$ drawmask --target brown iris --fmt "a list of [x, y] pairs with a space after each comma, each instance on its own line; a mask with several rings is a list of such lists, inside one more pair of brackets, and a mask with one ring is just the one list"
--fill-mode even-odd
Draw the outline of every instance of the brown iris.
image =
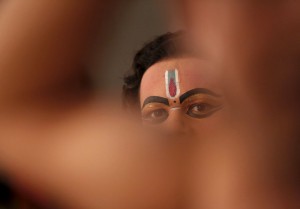
[[222, 107], [221, 103], [218, 98], [216, 98], [213, 96], [202, 94], [196, 94], [186, 99], [182, 104], [183, 108], [185, 109], [185, 113], [189, 116], [193, 118], [197, 118], [200, 119], [205, 118], [210, 116], [217, 111]]
[[169, 116], [168, 111], [168, 107], [165, 105], [157, 103], [158, 104], [153, 103], [145, 106], [142, 111], [142, 118], [144, 122], [152, 124], [158, 124], [164, 122], [168, 117]]

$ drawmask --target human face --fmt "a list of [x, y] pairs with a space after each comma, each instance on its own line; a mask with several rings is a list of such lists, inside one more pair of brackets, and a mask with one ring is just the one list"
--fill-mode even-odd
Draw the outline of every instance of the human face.
[[200, 60], [195, 58], [176, 58], [162, 61], [153, 65], [147, 70], [142, 79], [140, 90], [140, 99], [142, 119], [145, 125], [154, 125], [157, 127], [162, 127], [173, 134], [176, 133], [189, 134], [193, 133], [204, 134], [212, 129], [218, 120], [218, 116], [217, 112], [222, 108], [222, 98], [217, 84], [216, 73], [212, 68], [207, 61]]

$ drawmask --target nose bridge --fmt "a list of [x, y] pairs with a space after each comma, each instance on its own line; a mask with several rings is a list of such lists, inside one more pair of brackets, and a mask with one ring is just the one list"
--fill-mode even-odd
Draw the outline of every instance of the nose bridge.
[[184, 120], [182, 110], [179, 108], [171, 108], [169, 112], [169, 116], [167, 121], [166, 122], [168, 123], [168, 127], [169, 131], [173, 132], [174, 133], [183, 133], [187, 132], [188, 127]]
[[181, 111], [182, 111], [180, 107], [174, 107], [176, 108], [171, 108], [169, 112], [169, 116], [170, 122], [175, 123], [181, 123], [182, 115]]

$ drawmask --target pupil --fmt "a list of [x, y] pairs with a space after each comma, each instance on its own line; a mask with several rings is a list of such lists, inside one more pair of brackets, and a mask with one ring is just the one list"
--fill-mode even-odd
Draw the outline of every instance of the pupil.
[[198, 105], [196, 106], [195, 107], [195, 111], [203, 111], [207, 108], [206, 107], [205, 105]]
[[160, 110], [156, 111], [154, 113], [155, 118], [156, 117], [160, 117], [162, 115], [162, 111]]
[[203, 109], [203, 106], [201, 105], [197, 105], [196, 108], [198, 111]]

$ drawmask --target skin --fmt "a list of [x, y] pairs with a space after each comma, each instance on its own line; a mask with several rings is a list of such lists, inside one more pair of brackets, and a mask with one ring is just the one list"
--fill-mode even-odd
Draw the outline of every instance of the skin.
[[[299, 153], [295, 147], [299, 147], [299, 141], [294, 139], [299, 137], [299, 57], [300, 47], [299, 42], [300, 6], [299, 1], [286, 0], [270, 1], [262, 1], [248, 0], [244, 1], [228, 0], [217, 1], [203, 0], [199, 1], [187, 0], [182, 0], [181, 5], [184, 21], [191, 35], [190, 40], [193, 40], [193, 45], [198, 47], [207, 53], [213, 63], [224, 72], [223, 78], [231, 98], [231, 104], [238, 108], [241, 117], [237, 118], [238, 125], [236, 129], [240, 131], [239, 135], [231, 138], [226, 145], [218, 143], [211, 146], [218, 154], [231, 150], [230, 146], [231, 142], [242, 142], [241, 146], [234, 148], [238, 152], [230, 152], [231, 158], [229, 162], [228, 170], [232, 173], [226, 177], [212, 174], [218, 172], [210, 172], [207, 168], [209, 178], [215, 177], [215, 181], [206, 181], [208, 187], [213, 188], [212, 182], [220, 180], [219, 185], [225, 184], [228, 192], [218, 197], [214, 194], [206, 198], [211, 208], [299, 208], [299, 186], [298, 182], [299, 176]], [[253, 170], [243, 169], [242, 162], [236, 162], [245, 158], [249, 159], [247, 164]], [[219, 206], [215, 205], [218, 201], [223, 202]], [[216, 191], [220, 191], [217, 185]], [[202, 173], [204, 169], [199, 169]]]
[[[84, 72], [81, 67], [85, 62], [98, 29], [104, 31], [104, 24], [118, 2], [93, 0], [62, 0], [58, 1], [48, 0], [39, 1], [33, 0], [24, 1], [11, 0], [3, 2], [1, 10], [0, 35], [0, 133], [0, 162], [1, 172], [5, 174], [16, 187], [24, 187], [31, 197], [41, 197], [44, 204], [54, 203], [65, 208], [164, 208], [174, 208], [178, 203], [178, 179], [179, 161], [176, 146], [164, 146], [160, 140], [149, 140], [158, 137], [152, 137], [131, 121], [130, 117], [113, 107], [114, 102], [101, 95], [93, 97], [93, 89], [83, 88], [80, 84], [80, 77]], [[119, 127], [117, 132], [112, 127]]]
[[[299, 11], [300, 5], [299, 1], [288, 0], [268, 1], [256, 1], [252, 0], [242, 1], [230, 0], [214, 1], [204, 0], [195, 2], [191, 0], [181, 1], [186, 25], [188, 25], [193, 44], [199, 47], [207, 53], [213, 61], [224, 73], [224, 79], [234, 98], [245, 113], [249, 113], [247, 117], [259, 118], [265, 125], [275, 123], [274, 117], [277, 117], [276, 121], [284, 121], [289, 114], [290, 120], [294, 120], [292, 116], [298, 117], [297, 111], [299, 105], [298, 90], [299, 76], [298, 72], [299, 66], [299, 57], [300, 47], [299, 42], [300, 34], [298, 29], [300, 25], [300, 18]], [[250, 104], [253, 108], [245, 108]], [[292, 122], [288, 125], [292, 127]]]
[[[106, 19], [105, 11], [110, 11], [107, 6], [110, 1], [86, 0], [78, 1], [62, 0], [58, 1], [48, 0], [41, 1], [31, 0], [25, 1], [12, 0], [4, 1], [1, 10], [0, 33], [0, 116], [0, 160], [1, 168], [13, 181], [18, 180], [36, 192], [73, 208], [178, 208], [178, 201], [182, 196], [178, 187], [178, 172], [183, 170], [179, 162], [187, 166], [191, 164], [178, 154], [183, 146], [162, 146], [173, 144], [153, 137], [140, 131], [140, 127], [130, 124], [130, 119], [113, 109], [109, 112], [106, 108], [112, 106], [113, 102], [106, 104], [103, 96], [98, 100], [78, 87], [78, 76], [80, 67], [87, 54], [84, 49], [88, 48], [96, 27], [102, 26]], [[277, 48], [279, 42], [268, 37], [273, 34], [280, 42], [276, 58], [291, 49], [297, 37], [293, 30], [297, 24], [297, 7], [291, 4], [287, 7], [279, 7], [262, 22], [263, 13], [247, 13], [244, 7], [235, 7], [234, 13], [230, 10], [214, 10], [214, 5], [207, 7], [202, 5], [203, 1], [183, 0], [193, 22], [210, 21], [205, 23], [206, 29], [195, 23], [191, 28], [208, 34], [197, 37], [197, 43], [207, 43], [206, 49], [211, 49], [211, 54], [217, 54], [216, 63], [227, 61], [226, 68], [235, 70], [228, 75], [241, 75], [240, 72], [264, 72], [263, 68], [259, 71], [253, 71], [258, 58], [264, 62], [263, 55], [272, 54], [272, 49]], [[226, 143], [223, 136], [218, 140], [208, 141], [210, 147], [193, 144], [196, 149], [192, 165], [188, 171], [195, 176], [191, 178], [191, 185], [196, 187], [194, 192], [190, 189], [190, 195], [195, 202], [195, 208], [203, 203], [209, 208], [241, 208], [246, 205], [250, 208], [267, 208], [255, 200], [259, 191], [268, 191], [273, 189], [263, 181], [258, 182], [257, 164], [264, 157], [263, 153], [271, 153], [269, 149], [273, 144], [278, 145], [278, 141], [255, 140], [251, 137], [241, 148], [235, 148], [234, 143]], [[267, 198], [262, 192], [261, 199], [270, 204], [268, 208], [293, 208], [274, 203], [274, 199], [282, 203], [283, 194]], [[270, 167], [264, 166], [278, 160], [266, 160], [260, 168], [267, 170], [263, 176], [267, 179], [275, 173]], [[238, 88], [242, 93], [238, 96], [261, 95], [259, 91], [248, 92], [256, 88]], [[247, 168], [254, 172], [250, 174], [239, 165], [245, 165], [244, 157], [250, 160]], [[264, 50], [258, 50], [249, 58], [254, 47], [261, 46]], [[279, 14], [289, 14], [288, 18], [284, 15], [277, 15], [281, 8], [290, 8]], [[277, 24], [278, 20], [283, 22], [289, 33]], [[262, 96], [242, 101], [258, 102]], [[263, 22], [276, 28], [263, 27], [257, 28]], [[100, 21], [92, 23], [96, 14], [100, 15]], [[233, 20], [238, 21], [228, 27], [222, 22], [229, 23]], [[166, 66], [161, 75], [163, 79], [165, 71], [174, 66]], [[205, 198], [199, 198], [202, 192], [209, 195]], [[264, 36], [254, 36], [258, 32], [263, 32]], [[253, 190], [245, 190], [247, 185], [251, 185]], [[238, 180], [238, 184], [232, 184], [231, 179]], [[239, 46], [243, 46], [244, 53], [240, 53]], [[118, 131], [111, 131], [111, 127], [118, 127]], [[278, 152], [274, 152], [270, 157], [278, 156]], [[245, 46], [245, 40], [253, 40]], [[247, 74], [242, 78], [254, 78]], [[239, 138], [235, 138], [239, 143], [244, 141]], [[202, 12], [201, 8], [206, 8], [208, 12]], [[297, 50], [289, 51], [292, 56]], [[147, 87], [153, 90], [153, 83]], [[252, 84], [252, 82], [242, 82], [242, 84]], [[224, 166], [224, 158], [229, 161]], [[241, 107], [248, 108], [250, 103]], [[205, 41], [198, 41], [201, 36]], [[174, 130], [174, 125], [167, 126]], [[203, 182], [200, 175], [205, 176]], [[231, 182], [224, 186], [223, 182]], [[201, 146], [206, 152], [201, 152]], [[258, 161], [253, 161], [254, 156]], [[236, 149], [240, 152], [232, 152]]]
[[[172, 135], [195, 135], [205, 137], [214, 130], [220, 127], [222, 115], [219, 111], [223, 104], [220, 94], [221, 90], [217, 80], [217, 72], [210, 66], [209, 62], [195, 58], [185, 57], [180, 58], [168, 59], [159, 62], [150, 67], [143, 76], [140, 89], [140, 98], [142, 118], [145, 125], [156, 126], [156, 128], [160, 128]], [[178, 71], [180, 94], [177, 98], [171, 99], [167, 97], [165, 78], [165, 72], [171, 69], [177, 69]], [[201, 92], [193, 94], [186, 96], [191, 91], [197, 89]], [[150, 99], [154, 97], [159, 97], [159, 99]], [[181, 101], [183, 97], [185, 100]]]

